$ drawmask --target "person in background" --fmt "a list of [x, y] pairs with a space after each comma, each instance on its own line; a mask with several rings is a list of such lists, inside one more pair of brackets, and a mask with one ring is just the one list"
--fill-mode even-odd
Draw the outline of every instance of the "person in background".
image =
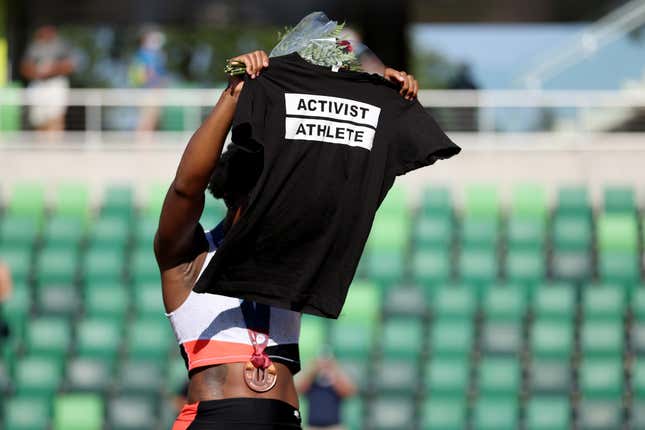
[[[149, 89], [165, 87], [167, 82], [166, 57], [163, 49], [165, 42], [165, 36], [162, 32], [152, 29], [148, 29], [143, 31], [139, 41], [140, 46], [135, 55], [129, 71], [130, 80], [134, 87]], [[155, 130], [159, 121], [160, 111], [159, 106], [144, 106], [140, 111], [139, 119], [137, 127], [137, 131], [144, 132], [150, 132]]]
[[7, 264], [0, 260], [0, 341], [4, 340], [9, 334], [9, 330], [8, 323], [4, 319], [1, 306], [7, 301], [8, 301], [11, 295], [13, 286], [12, 285], [12, 280], [10, 270]]
[[22, 60], [20, 70], [23, 77], [29, 81], [30, 97], [32, 101], [47, 100], [47, 105], [32, 105], [29, 110], [29, 123], [39, 131], [63, 131], [65, 127], [65, 117], [67, 106], [69, 83], [69, 77], [74, 71], [75, 67], [72, 57], [72, 51], [68, 45], [58, 34], [56, 27], [48, 25], [37, 28]]
[[343, 430], [341, 415], [341, 409], [343, 400], [356, 394], [357, 389], [354, 383], [335, 360], [331, 354], [325, 354], [316, 360], [310, 368], [306, 370], [296, 382], [297, 391], [306, 397], [309, 406], [308, 413], [308, 430]]

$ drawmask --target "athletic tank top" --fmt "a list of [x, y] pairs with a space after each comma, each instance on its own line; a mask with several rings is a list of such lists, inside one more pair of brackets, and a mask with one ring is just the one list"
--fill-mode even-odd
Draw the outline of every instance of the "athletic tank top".
[[[285, 364], [295, 375], [300, 369], [298, 344], [301, 313], [283, 309], [262, 305], [236, 298], [206, 293], [196, 293], [192, 290], [188, 297], [175, 311], [166, 314], [169, 320], [179, 344], [180, 350], [189, 371], [210, 365], [248, 361], [254, 351], [247, 326], [260, 316], [268, 322], [269, 340], [265, 352], [274, 362]], [[209, 249], [199, 275], [198, 280], [212, 258], [223, 237], [222, 224], [212, 230], [205, 232], [209, 245]]]

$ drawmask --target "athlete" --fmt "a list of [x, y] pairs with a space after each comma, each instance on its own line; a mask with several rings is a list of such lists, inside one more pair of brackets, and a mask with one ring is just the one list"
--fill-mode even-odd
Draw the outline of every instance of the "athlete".
[[[231, 126], [238, 98], [242, 90], [243, 80], [239, 77], [230, 77], [228, 86], [209, 115], [191, 138], [184, 152], [174, 179], [166, 195], [154, 244], [155, 255], [161, 272], [163, 300], [167, 314], [178, 341], [189, 372], [187, 402], [176, 421], [172, 430], [251, 429], [300, 429], [299, 402], [292, 375], [300, 369], [297, 343], [300, 329], [300, 313], [235, 298], [209, 294], [197, 294], [191, 290], [229, 228], [240, 218], [246, 204], [246, 197], [262, 167], [254, 157], [234, 145], [221, 156], [225, 139]], [[226, 202], [228, 209], [226, 219], [211, 231], [204, 231], [198, 221], [203, 212], [206, 189]], [[248, 77], [255, 80], [269, 64], [268, 56], [261, 50], [232, 59], [245, 64]], [[418, 86], [412, 75], [386, 68], [384, 77], [401, 83], [401, 95], [410, 98], [416, 97]]]

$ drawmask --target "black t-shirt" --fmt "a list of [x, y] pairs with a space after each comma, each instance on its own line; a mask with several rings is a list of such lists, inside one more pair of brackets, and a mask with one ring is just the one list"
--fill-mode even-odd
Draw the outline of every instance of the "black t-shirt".
[[310, 64], [296, 53], [271, 59], [270, 66], [258, 79], [247, 79], [239, 100], [233, 124], [232, 141], [250, 151], [263, 151], [263, 170], [250, 196], [249, 204], [241, 218], [231, 229], [195, 287], [195, 291], [232, 296], [317, 315], [335, 318], [339, 315], [371, 228], [376, 211], [398, 175], [452, 156], [460, 151], [418, 102], [405, 100], [394, 85], [377, 75], [345, 71], [335, 72], [327, 68]]

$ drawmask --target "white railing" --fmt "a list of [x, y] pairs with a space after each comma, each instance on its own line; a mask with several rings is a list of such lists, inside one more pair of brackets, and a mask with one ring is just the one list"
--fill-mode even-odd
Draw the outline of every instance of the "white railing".
[[[441, 124], [441, 117], [453, 117], [455, 124], [443, 124], [449, 131], [510, 132], [548, 132], [555, 131], [586, 132], [607, 131], [620, 122], [643, 113], [645, 109], [645, 90], [605, 91], [545, 91], [535, 90], [465, 91], [421, 90], [418, 98], [425, 107], [434, 109]], [[67, 106], [82, 106], [84, 111], [82, 122], [75, 128], [90, 136], [92, 141], [101, 141], [106, 130], [104, 114], [106, 110], [121, 107], [139, 108], [153, 106], [165, 107], [170, 106], [182, 108], [184, 131], [189, 132], [195, 129], [209, 108], [213, 106], [221, 93], [220, 89], [73, 89], [68, 94]], [[0, 89], [0, 107], [14, 106], [23, 109], [33, 105], [46, 105], [58, 102], [40, 98], [28, 89]], [[506, 130], [499, 124], [520, 113], [524, 112], [525, 120], [530, 122], [530, 117], [546, 111], [552, 116], [551, 129], [537, 129], [533, 127]], [[468, 121], [476, 123], [474, 130], [468, 130], [460, 116], [464, 111], [468, 113]]]

